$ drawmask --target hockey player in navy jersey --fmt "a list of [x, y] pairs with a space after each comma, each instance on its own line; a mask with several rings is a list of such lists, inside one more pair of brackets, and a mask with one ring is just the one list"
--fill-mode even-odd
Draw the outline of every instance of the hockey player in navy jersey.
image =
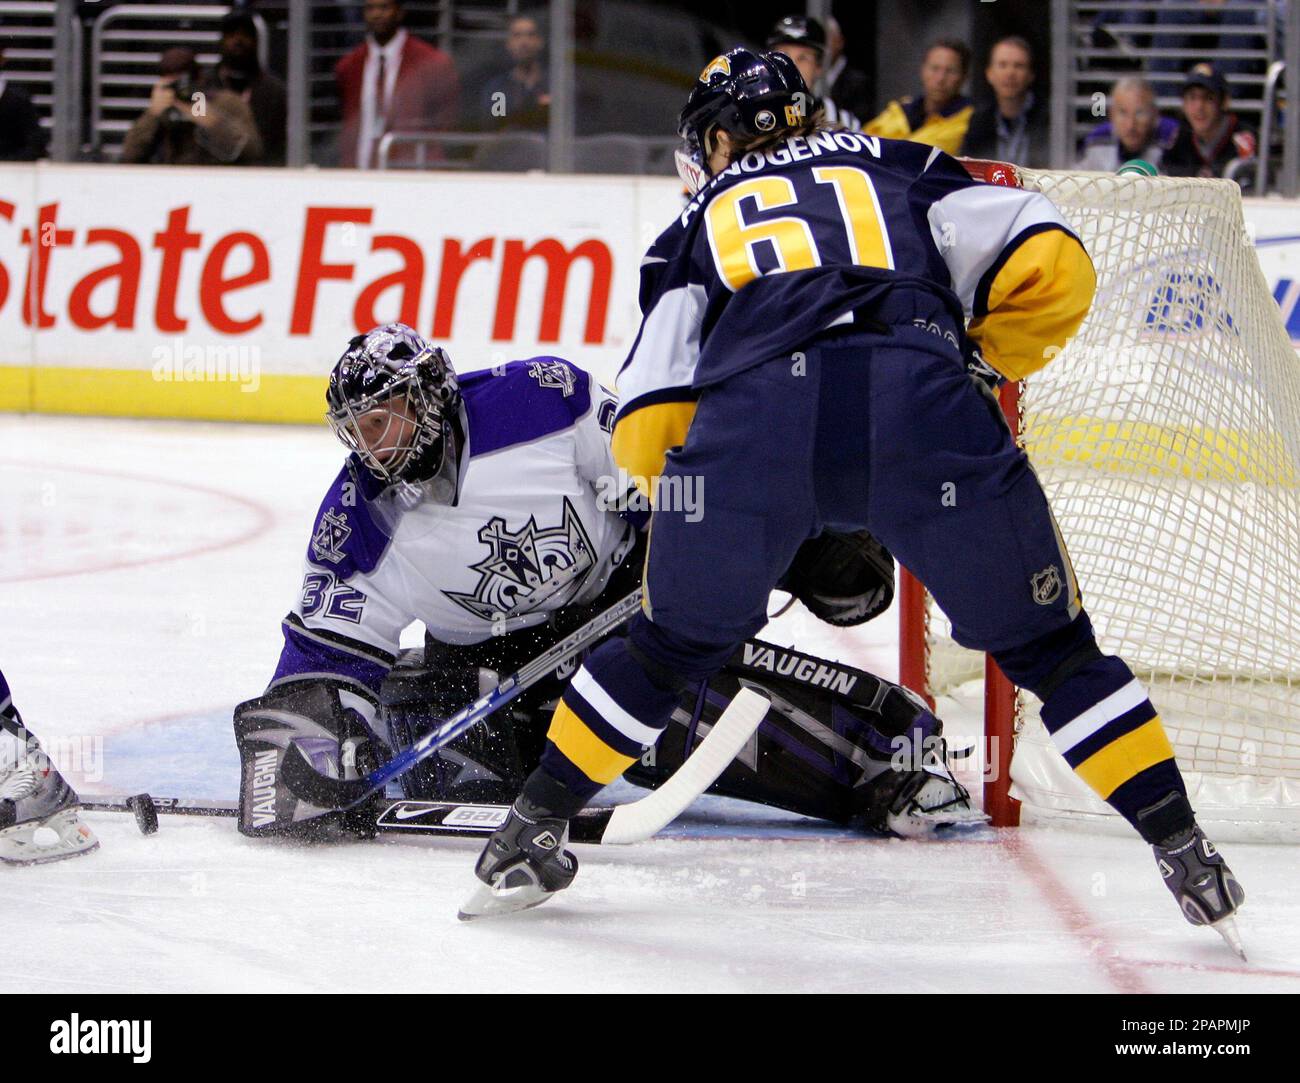
[[577, 862], [563, 849], [567, 820], [640, 757], [664, 729], [684, 682], [705, 679], [765, 623], [768, 593], [805, 540], [825, 529], [869, 530], [929, 587], [962, 645], [992, 653], [1005, 675], [1043, 700], [1042, 718], [1066, 761], [1153, 846], [1160, 870], [1188, 919], [1235, 935], [1230, 917], [1245, 896], [1199, 827], [1156, 709], [1124, 661], [1099, 651], [1066, 550], [1027, 457], [1016, 446], [983, 377], [1018, 379], [1042, 367], [1076, 330], [1091, 304], [1096, 279], [1087, 253], [1050, 201], [1037, 193], [976, 183], [953, 157], [925, 145], [828, 130], [798, 109], [807, 89], [788, 57], [737, 48], [706, 66], [680, 115], [681, 173], [696, 194], [642, 260], [641, 328], [620, 374], [613, 446], [617, 464], [674, 492], [692, 478], [707, 494], [701, 514], [689, 516], [671, 502], [655, 504], [644, 579], [645, 601], [624, 638], [604, 643], [583, 662], [554, 714], [542, 762], [475, 867], [484, 886], [466, 903], [465, 916], [535, 905], [572, 882]]
[[0, 672], [0, 864], [41, 864], [89, 852], [99, 847], [98, 839], [79, 817], [79, 797], [51, 761], [35, 736], [26, 728], [13, 700], [6, 680]]
[[[540, 357], [456, 376], [445, 353], [404, 325], [386, 325], [354, 339], [332, 372], [328, 391], [329, 421], [352, 453], [321, 504], [306, 555], [301, 592], [283, 625], [284, 647], [265, 693], [236, 707], [234, 725], [241, 756], [240, 830], [253, 837], [290, 834], [319, 838], [374, 831], [373, 808], [348, 812], [318, 806], [294, 794], [280, 778], [281, 757], [294, 745], [321, 774], [355, 778], [426, 732], [641, 583], [645, 502], [628, 501], [608, 443], [617, 401], [587, 374], [558, 357]], [[863, 671], [756, 641], [747, 643], [707, 687], [684, 686], [656, 762], [637, 765], [636, 780], [653, 785], [678, 765], [743, 682], [760, 684], [780, 707], [759, 731], [754, 746], [723, 774], [716, 791], [820, 817], [911, 835], [972, 816], [966, 794], [946, 770], [938, 720], [910, 694]], [[550, 709], [574, 668], [570, 665], [401, 778], [408, 798], [511, 802], [542, 755]], [[893, 559], [870, 540], [829, 536], [812, 541], [782, 579], [815, 613], [838, 624], [857, 623], [888, 607], [893, 580]], [[924, 764], [894, 763], [895, 738], [931, 746]], [[399, 649], [400, 633], [418, 619], [426, 630], [424, 647]]]

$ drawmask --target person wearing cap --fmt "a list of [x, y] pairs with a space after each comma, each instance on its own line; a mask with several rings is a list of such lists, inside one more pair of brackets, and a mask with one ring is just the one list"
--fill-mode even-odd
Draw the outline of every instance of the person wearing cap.
[[263, 144], [262, 165], [284, 165], [286, 156], [287, 94], [284, 82], [262, 68], [258, 52], [259, 37], [256, 23], [248, 11], [229, 12], [222, 20], [220, 27], [220, 59], [207, 74], [204, 89], [222, 89], [237, 94], [250, 108]]
[[1049, 164], [1049, 127], [1045, 104], [1037, 99], [1032, 90], [1035, 74], [1032, 50], [1028, 40], [1018, 36], [1007, 36], [995, 43], [990, 52], [984, 75], [994, 94], [994, 101], [974, 112], [960, 152], [964, 156], [1008, 162], [1029, 167], [1043, 167]]
[[1184, 120], [1174, 144], [1164, 157], [1163, 171], [1173, 176], [1221, 177], [1229, 163], [1236, 159], [1255, 157], [1257, 146], [1255, 132], [1242, 124], [1238, 116], [1228, 110], [1229, 90], [1224, 76], [1210, 64], [1200, 63], [1193, 67], [1187, 76], [1182, 93]]
[[[823, 66], [827, 43], [827, 34], [821, 23], [814, 18], [801, 15], [789, 15], [778, 20], [767, 40], [767, 47], [784, 54], [794, 61], [807, 86], [815, 95], [822, 84]], [[810, 104], [809, 113], [821, 108], [826, 126], [857, 131], [862, 127], [860, 119], [826, 95], [819, 95]]]
[[1141, 159], [1163, 172], [1164, 157], [1177, 139], [1179, 128], [1177, 121], [1160, 113], [1156, 103], [1156, 93], [1152, 84], [1140, 76], [1125, 76], [1113, 84], [1106, 103], [1108, 118], [1085, 137], [1080, 155], [1075, 164], [1076, 169], [1107, 172], [1115, 172], [1128, 160]]
[[178, 47], [165, 50], [160, 60], [159, 79], [152, 89], [149, 106], [127, 133], [123, 143], [121, 161], [130, 164], [199, 165], [254, 164], [260, 160], [264, 148], [250, 108], [236, 93], [222, 89], [205, 89], [200, 83], [200, 73], [194, 51]]
[[959, 154], [974, 111], [972, 102], [960, 92], [969, 73], [971, 55], [969, 47], [961, 40], [946, 38], [934, 41], [926, 50], [920, 72], [922, 92], [919, 97], [905, 96], [891, 101], [883, 111], [863, 127], [863, 131], [870, 135], [914, 141], [938, 147], [951, 155]]

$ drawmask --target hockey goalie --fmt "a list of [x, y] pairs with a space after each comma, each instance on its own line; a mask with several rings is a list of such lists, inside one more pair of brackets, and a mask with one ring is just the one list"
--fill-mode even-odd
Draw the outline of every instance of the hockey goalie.
[[[353, 339], [331, 373], [327, 395], [330, 425], [351, 453], [318, 510], [307, 552], [301, 590], [283, 625], [284, 644], [277, 668], [263, 695], [237, 706], [233, 723], [241, 757], [240, 830], [249, 836], [343, 837], [373, 833], [376, 807], [322, 808], [295, 794], [279, 777], [283, 756], [295, 746], [325, 778], [357, 779], [640, 585], [649, 512], [633, 485], [621, 482], [609, 447], [616, 400], [584, 371], [557, 357], [538, 357], [456, 377], [447, 354], [404, 325], [385, 325]], [[759, 688], [774, 706], [751, 743], [712, 787], [717, 792], [874, 831], [922, 835], [944, 825], [982, 819], [948, 769], [940, 722], [909, 691], [864, 671], [751, 639], [713, 680], [683, 692], [668, 735], [629, 773], [633, 781], [653, 787], [680, 764], [741, 686]], [[401, 777], [407, 798], [511, 803], [542, 755], [553, 704], [582, 659], [576, 657], [477, 727]], [[870, 535], [824, 535], [807, 542], [780, 585], [821, 618], [839, 626], [860, 623], [888, 609], [893, 592], [894, 560]], [[400, 633], [417, 620], [425, 627], [424, 646], [401, 651]]]

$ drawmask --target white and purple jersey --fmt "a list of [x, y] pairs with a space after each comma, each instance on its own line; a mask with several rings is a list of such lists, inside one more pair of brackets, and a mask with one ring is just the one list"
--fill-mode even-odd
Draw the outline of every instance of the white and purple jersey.
[[435, 501], [419, 486], [382, 486], [353, 455], [335, 480], [318, 510], [306, 558], [301, 592], [283, 626], [285, 643], [272, 684], [318, 676], [345, 680], [375, 692], [397, 655], [401, 631], [418, 619], [438, 641], [466, 645], [544, 622], [557, 608], [594, 601], [635, 542], [635, 527], [612, 508], [616, 474], [609, 442], [617, 400], [584, 371], [557, 357], [538, 357], [459, 377], [465, 446], [460, 453], [456, 496], [449, 502]]

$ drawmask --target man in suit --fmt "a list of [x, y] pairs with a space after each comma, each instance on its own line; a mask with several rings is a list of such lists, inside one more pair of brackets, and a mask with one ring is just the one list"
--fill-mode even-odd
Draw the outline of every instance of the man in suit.
[[334, 71], [343, 114], [339, 163], [346, 167], [371, 168], [376, 165], [378, 139], [387, 131], [448, 130], [455, 126], [460, 106], [460, 82], [454, 62], [445, 52], [409, 34], [402, 25], [405, 13], [400, 0], [366, 0], [362, 12], [368, 31], [365, 41], [340, 60]]

